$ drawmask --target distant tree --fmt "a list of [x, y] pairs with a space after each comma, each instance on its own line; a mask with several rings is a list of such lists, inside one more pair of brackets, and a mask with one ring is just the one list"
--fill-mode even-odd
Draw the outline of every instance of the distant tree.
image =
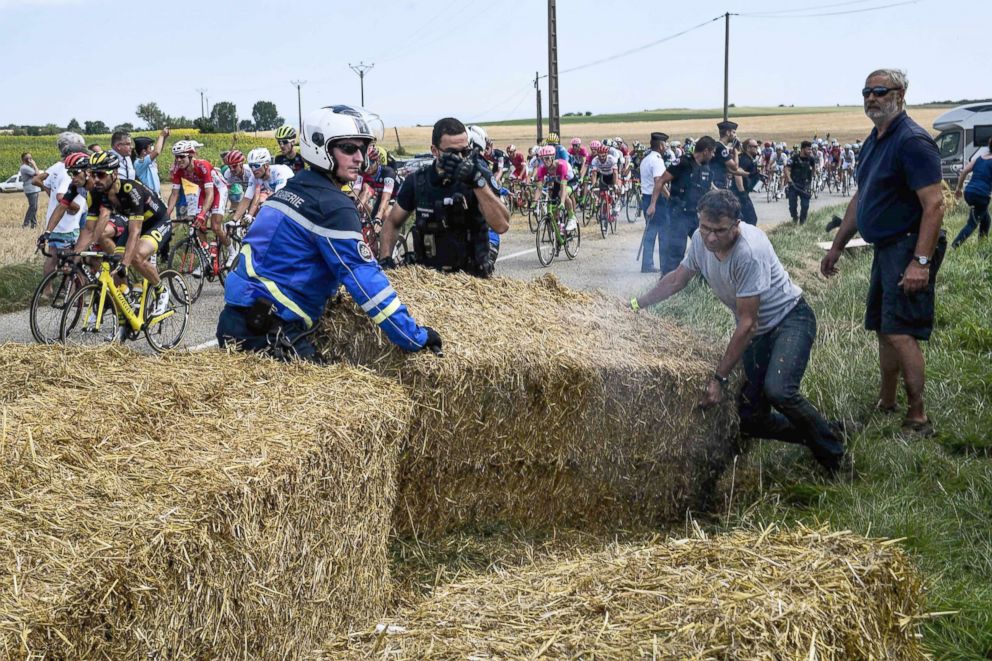
[[132, 132], [136, 131], [135, 130], [134, 124], [127, 122], [117, 125], [113, 128], [113, 132], [120, 131]]
[[246, 119], [242, 119], [238, 125], [238, 129], [242, 131], [255, 131], [255, 126], [252, 120]]
[[271, 130], [276, 128], [284, 122], [283, 118], [278, 115], [275, 104], [269, 101], [259, 101], [254, 104], [252, 111], [252, 115], [254, 123], [258, 130]]
[[212, 133], [216, 132], [217, 128], [210, 118], [197, 118], [193, 123], [195, 128], [199, 129], [200, 133]]
[[169, 125], [169, 118], [159, 107], [155, 101], [143, 104], [139, 104], [135, 113], [137, 117], [146, 123], [149, 130], [159, 130]]
[[237, 127], [237, 110], [234, 103], [227, 101], [222, 101], [214, 105], [211, 111], [211, 123], [215, 126], [217, 131], [224, 132], [234, 132]]
[[584, 115], [587, 116], [591, 116], [592, 114], [592, 112], [590, 111], [585, 111]]
[[109, 127], [102, 121], [97, 120], [95, 121], [84, 121], [84, 133], [88, 135], [99, 134], [105, 134], [110, 133]]
[[40, 128], [40, 135], [55, 135], [61, 132], [64, 129], [54, 124], [50, 123]]
[[195, 121], [184, 116], [180, 116], [178, 117], [167, 117], [168, 123], [167, 125], [171, 128], [195, 128], [196, 125]]
[[73, 131], [78, 132], [82, 130], [82, 128], [78, 121], [74, 118], [72, 118], [69, 123], [67, 127], [66, 127], [68, 131]]

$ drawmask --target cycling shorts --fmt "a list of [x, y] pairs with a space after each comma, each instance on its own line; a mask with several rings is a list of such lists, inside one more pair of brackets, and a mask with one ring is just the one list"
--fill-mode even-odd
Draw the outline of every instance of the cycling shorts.
[[[157, 251], [161, 244], [167, 241], [172, 232], [172, 225], [171, 221], [167, 219], [166, 219], [147, 225], [142, 226], [139, 240], [146, 240], [152, 242], [154, 246], [154, 250]], [[115, 240], [115, 244], [118, 248], [122, 248], [126, 246], [129, 235], [129, 226], [125, 225], [123, 230]], [[114, 219], [116, 225], [116, 218], [124, 218], [117, 215]]]
[[608, 174], [603, 174], [599, 175], [598, 184], [598, 188], [602, 188], [605, 186], [609, 186], [611, 187], [615, 185], [615, 177], [613, 173]]
[[[222, 215], [226, 213], [229, 190], [227, 186], [221, 187], [215, 185], [214, 189], [215, 194], [210, 215], [218, 214]], [[195, 210], [190, 210], [197, 214], [201, 212], [206, 196], [206, 189], [201, 189], [200, 191]]]

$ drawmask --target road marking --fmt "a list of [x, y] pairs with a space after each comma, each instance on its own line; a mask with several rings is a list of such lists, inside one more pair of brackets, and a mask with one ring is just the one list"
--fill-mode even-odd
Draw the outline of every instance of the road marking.
[[527, 250], [522, 251], [503, 256], [498, 257], [496, 261], [498, 263], [501, 261], [512, 259], [521, 256], [536, 252], [537, 250], [536, 248], [532, 248]]
[[199, 344], [189, 348], [189, 351], [193, 352], [202, 351], [214, 347], [218, 346], [218, 341], [216, 338], [200, 344]]

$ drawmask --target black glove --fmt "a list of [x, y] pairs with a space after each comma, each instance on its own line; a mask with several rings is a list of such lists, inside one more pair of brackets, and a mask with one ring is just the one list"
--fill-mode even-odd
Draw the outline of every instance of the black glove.
[[439, 356], [443, 356], [442, 345], [442, 340], [440, 336], [433, 328], [425, 327], [427, 334], [427, 339], [423, 348], [428, 349]]
[[473, 155], [460, 160], [461, 161], [454, 170], [452, 178], [457, 181], [467, 184], [475, 184], [477, 177], [478, 163]]
[[392, 256], [387, 256], [378, 260], [379, 265], [383, 270], [387, 270], [397, 268], [397, 264]]
[[455, 173], [459, 166], [463, 160], [459, 155], [446, 153], [441, 156], [439, 163], [439, 168], [442, 179], [445, 183], [449, 182], [455, 179]]

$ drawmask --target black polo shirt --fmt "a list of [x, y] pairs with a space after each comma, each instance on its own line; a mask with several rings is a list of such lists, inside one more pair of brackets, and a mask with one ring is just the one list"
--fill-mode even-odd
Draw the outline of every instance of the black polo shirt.
[[721, 189], [726, 189], [730, 187], [727, 166], [727, 161], [731, 159], [730, 149], [724, 144], [718, 141], [714, 152], [714, 156], [709, 163], [709, 167], [712, 177], [712, 181], [714, 186]]
[[881, 139], [874, 128], [864, 143], [859, 156], [856, 173], [858, 186], [857, 227], [863, 238], [870, 243], [878, 243], [894, 236], [919, 231], [923, 210], [916, 191], [941, 181], [940, 155], [935, 142], [925, 130], [903, 112], [895, 118]]
[[759, 180], [758, 171], [758, 166], [754, 159], [744, 151], [739, 158], [739, 165], [741, 169], [747, 171], [748, 175], [744, 180], [745, 192], [751, 193]]

